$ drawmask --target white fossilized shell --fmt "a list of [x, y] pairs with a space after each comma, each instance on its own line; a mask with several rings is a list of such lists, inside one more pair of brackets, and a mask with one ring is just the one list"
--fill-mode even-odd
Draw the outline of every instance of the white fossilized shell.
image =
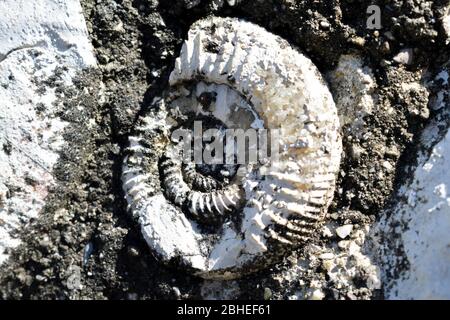
[[[123, 167], [123, 186], [131, 211], [139, 220], [143, 235], [151, 248], [166, 262], [176, 262], [193, 269], [196, 274], [208, 278], [230, 278], [261, 269], [277, 261], [285, 254], [311, 240], [332, 199], [341, 153], [338, 116], [331, 94], [317, 69], [310, 60], [279, 37], [254, 24], [237, 19], [212, 17], [196, 23], [192, 26], [170, 77], [170, 85], [163, 98], [158, 98], [140, 120], [130, 141]], [[171, 141], [171, 132], [183, 122], [196, 117], [216, 121], [226, 128], [261, 128], [282, 130], [279, 142], [282, 151], [277, 166], [249, 165], [237, 175], [237, 167], [226, 168], [225, 176], [231, 174], [232, 178], [219, 180], [195, 169], [191, 164], [181, 164], [176, 145]]]

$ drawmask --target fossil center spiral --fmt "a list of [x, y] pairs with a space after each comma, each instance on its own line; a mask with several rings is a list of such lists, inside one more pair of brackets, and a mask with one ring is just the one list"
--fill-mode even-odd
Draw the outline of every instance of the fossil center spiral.
[[[235, 141], [227, 141], [226, 133], [233, 129], [246, 129], [262, 127], [262, 122], [247, 99], [225, 84], [210, 84], [203, 82], [183, 84], [172, 91], [168, 101], [171, 117], [174, 123], [170, 143], [160, 162], [161, 182], [164, 193], [173, 203], [181, 208], [190, 217], [201, 224], [212, 225], [220, 224], [228, 216], [242, 209], [244, 193], [242, 185], [242, 177], [249, 165], [247, 156], [246, 163], [237, 163]], [[205, 135], [216, 143], [215, 147], [204, 142]], [[224, 151], [228, 148], [233, 148], [231, 160]]]

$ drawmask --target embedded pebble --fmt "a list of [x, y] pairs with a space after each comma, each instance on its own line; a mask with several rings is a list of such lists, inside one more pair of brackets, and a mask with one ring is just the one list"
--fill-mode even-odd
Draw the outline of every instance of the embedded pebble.
[[323, 254], [322, 254], [318, 257], [321, 259], [326, 260], [330, 260], [334, 258], [334, 254], [332, 253], [325, 253]]
[[409, 48], [408, 48], [400, 51], [393, 59], [396, 62], [400, 64], [408, 65], [412, 64], [413, 60], [413, 49]]
[[325, 295], [322, 290], [318, 289], [317, 289], [315, 290], [314, 290], [310, 298], [310, 300], [323, 300], [325, 296]]
[[342, 239], [344, 239], [349, 236], [353, 229], [353, 225], [349, 224], [350, 225], [345, 225], [337, 228], [336, 230], [336, 234]]
[[271, 299], [273, 294], [270, 288], [265, 288], [264, 291], [264, 300], [269, 300]]

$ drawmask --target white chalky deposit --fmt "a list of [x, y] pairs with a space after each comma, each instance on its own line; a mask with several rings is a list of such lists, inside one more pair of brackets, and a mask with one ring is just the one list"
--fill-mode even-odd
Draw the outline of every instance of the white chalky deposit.
[[[375, 248], [374, 253], [378, 254], [379, 264], [382, 268], [385, 299], [450, 299], [450, 177], [448, 168], [450, 161], [450, 131], [445, 134], [450, 114], [450, 100], [449, 69], [448, 62], [432, 81], [441, 87], [431, 101], [430, 108], [441, 111], [441, 118], [434, 119], [423, 132], [420, 141], [421, 151], [418, 156], [418, 165], [411, 180], [401, 187], [397, 196], [398, 201], [393, 207], [383, 212], [383, 218], [375, 225], [372, 242]], [[439, 128], [443, 128], [444, 132], [443, 137]], [[431, 154], [425, 151], [432, 147]]]
[[376, 93], [377, 86], [372, 71], [368, 66], [364, 65], [362, 57], [355, 55], [341, 55], [337, 68], [329, 73], [328, 76], [340, 120], [341, 126], [348, 125], [352, 134], [357, 135], [363, 133], [364, 121], [364, 117], [371, 114], [374, 108], [376, 97]]
[[[403, 271], [396, 277], [386, 279], [386, 298], [391, 299], [450, 299], [450, 293], [450, 197], [448, 191], [450, 180], [448, 174], [448, 162], [450, 158], [450, 137], [448, 133], [445, 138], [435, 147], [429, 160], [417, 169], [414, 180], [409, 186], [405, 187], [404, 192], [408, 199], [407, 203], [399, 205], [395, 210], [394, 215], [382, 225], [384, 232], [392, 232], [391, 226], [396, 223], [405, 223], [408, 228], [403, 231], [399, 230], [397, 245], [403, 248], [409, 268]], [[387, 270], [395, 270], [396, 262], [390, 261], [389, 254], [385, 256]]]
[[[311, 241], [332, 199], [341, 153], [341, 142], [339, 134], [339, 121], [332, 97], [318, 70], [307, 57], [291, 47], [286, 41], [253, 24], [238, 19], [213, 17], [195, 23], [190, 30], [170, 78], [170, 87], [162, 99], [156, 99], [145, 115], [141, 118], [130, 141], [123, 167], [122, 179], [130, 209], [141, 224], [142, 232], [148, 244], [166, 262], [176, 262], [193, 269], [195, 273], [206, 278], [231, 278], [263, 268], [279, 260], [281, 256]], [[241, 174], [236, 174], [237, 166], [222, 166], [219, 174], [212, 174], [191, 164], [183, 164], [170, 137], [173, 130], [180, 127], [187, 128], [192, 121], [202, 119], [205, 126], [247, 129], [254, 128], [281, 129], [278, 146], [281, 151], [277, 167], [261, 163], [241, 166]]]
[[19, 233], [31, 218], [36, 218], [44, 205], [48, 189], [55, 181], [51, 172], [58, 158], [58, 151], [64, 142], [62, 134], [65, 124], [54, 114], [59, 107], [54, 89], [43, 83], [60, 68], [62, 80], [68, 85], [77, 71], [96, 64], [89, 42], [84, 19], [81, 13], [81, 6], [77, 0], [49, 1], [6, 0], [0, 2], [0, 97], [0, 145], [4, 147], [0, 152], [0, 264], [8, 258], [10, 250], [20, 244]]
[[449, 44], [450, 42], [450, 5], [449, 7], [448, 5], [446, 14], [443, 16], [441, 21], [446, 37], [446, 44]]

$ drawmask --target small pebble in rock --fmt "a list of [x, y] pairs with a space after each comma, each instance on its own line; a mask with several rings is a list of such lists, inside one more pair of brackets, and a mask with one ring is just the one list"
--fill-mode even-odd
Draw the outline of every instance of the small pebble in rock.
[[334, 254], [332, 253], [324, 253], [320, 255], [319, 258], [323, 260], [330, 260], [334, 258]]
[[327, 21], [322, 21], [321, 20], [320, 25], [321, 28], [326, 30], [329, 29], [330, 25]]
[[331, 238], [333, 235], [333, 234], [329, 227], [328, 226], [324, 226], [322, 230], [322, 235], [325, 237]]
[[41, 275], [37, 275], [36, 278], [37, 281], [42, 282], [47, 279], [45, 277]]
[[384, 161], [383, 163], [383, 167], [389, 172], [393, 171], [394, 169], [394, 168], [389, 161]]
[[388, 41], [387, 41], [383, 42], [383, 43], [381, 47], [382, 51], [387, 54], [388, 53], [390, 52], [390, 45]]
[[347, 240], [343, 240], [338, 242], [338, 247], [343, 250], [348, 248], [349, 246], [349, 241]]
[[396, 62], [400, 64], [410, 65], [413, 61], [413, 50], [410, 48], [406, 49], [403, 49], [392, 59]]
[[98, 60], [100, 64], [104, 65], [108, 64], [110, 60], [108, 56], [104, 54], [102, 54], [98, 56]]
[[353, 225], [346, 225], [339, 227], [336, 229], [336, 233], [341, 239], [345, 239], [348, 235], [349, 236], [353, 229]]
[[128, 254], [133, 257], [135, 257], [139, 256], [139, 252], [138, 249], [132, 246], [131, 246], [129, 247], [128, 248]]
[[271, 289], [266, 287], [264, 290], [264, 300], [270, 300], [272, 297], [272, 293]]
[[333, 260], [324, 260], [322, 263], [322, 265], [323, 269], [327, 271], [327, 273], [330, 273], [336, 265]]
[[323, 300], [325, 296], [323, 292], [321, 291], [323, 290], [317, 289], [312, 293], [312, 294], [310, 298], [310, 300]]
[[86, 266], [92, 254], [94, 249], [93, 247], [93, 243], [92, 242], [88, 242], [90, 243], [87, 243], [84, 249], [83, 256], [82, 265], [85, 266]]
[[361, 157], [361, 156], [364, 152], [364, 151], [360, 146], [356, 144], [352, 144], [350, 151], [350, 154], [351, 158], [355, 161], [359, 161]]
[[374, 274], [370, 275], [369, 276], [366, 281], [367, 285], [368, 288], [373, 290], [374, 289], [380, 289], [381, 287], [381, 281], [378, 275], [379, 272], [376, 273], [378, 274]]
[[348, 252], [350, 255], [354, 255], [359, 253], [361, 248], [353, 241], [352, 240], [349, 244]]
[[172, 288], [174, 293], [176, 297], [176, 298], [180, 298], [181, 297], [181, 293], [179, 288], [175, 287]]
[[351, 38], [350, 41], [351, 42], [355, 45], [361, 47], [363, 47], [364, 46], [366, 42], [364, 38], [360, 37], [353, 37], [355, 38]]
[[400, 153], [397, 147], [396, 146], [392, 146], [388, 148], [387, 147], [385, 154], [389, 157], [396, 158], [400, 156]]
[[70, 265], [67, 271], [68, 277], [66, 281], [66, 285], [69, 290], [78, 290], [82, 289], [81, 278], [81, 268], [77, 266], [73, 265]]

